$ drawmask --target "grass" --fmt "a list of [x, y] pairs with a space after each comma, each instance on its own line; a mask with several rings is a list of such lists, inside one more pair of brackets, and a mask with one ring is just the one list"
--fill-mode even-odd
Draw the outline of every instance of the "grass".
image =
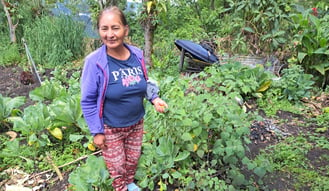
[[[310, 134], [301, 134], [295, 137], [290, 137], [275, 145], [269, 147], [262, 151], [260, 155], [256, 157], [266, 158], [270, 161], [269, 165], [273, 166], [274, 171], [279, 174], [283, 174], [288, 175], [293, 178], [292, 185], [295, 190], [303, 190], [307, 189], [316, 190], [329, 190], [329, 164], [328, 162], [329, 156], [325, 149], [328, 149], [329, 143], [328, 141], [324, 141], [324, 137], [319, 134], [314, 135]], [[317, 150], [317, 154], [322, 153], [316, 161], [310, 159], [309, 153], [313, 150]], [[316, 167], [314, 163], [322, 164], [321, 167]], [[288, 176], [281, 178], [288, 178]], [[324, 151], [323, 153], [320, 151]]]

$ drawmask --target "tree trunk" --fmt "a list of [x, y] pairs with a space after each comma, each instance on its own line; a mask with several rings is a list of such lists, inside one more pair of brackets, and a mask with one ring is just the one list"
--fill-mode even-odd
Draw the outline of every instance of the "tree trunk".
[[211, 10], [215, 10], [215, 1], [213, 0], [211, 0], [210, 4], [210, 8]]
[[109, 6], [118, 6], [118, 0], [98, 0], [98, 2], [100, 6], [101, 9], [103, 9]]
[[16, 41], [16, 36], [15, 32], [18, 22], [15, 26], [14, 24], [13, 26], [12, 19], [8, 10], [4, 1], [5, 0], [1, 0], [1, 2], [3, 6], [7, 19], [9, 28], [10, 35], [10, 39], [12, 43], [16, 43], [17, 39]]
[[155, 26], [153, 26], [150, 19], [147, 19], [147, 21], [145, 21], [144, 28], [144, 33], [145, 45], [144, 50], [145, 64], [146, 64], [152, 67], [153, 65], [151, 57], [153, 50], [152, 52], [153, 46], [153, 42]]

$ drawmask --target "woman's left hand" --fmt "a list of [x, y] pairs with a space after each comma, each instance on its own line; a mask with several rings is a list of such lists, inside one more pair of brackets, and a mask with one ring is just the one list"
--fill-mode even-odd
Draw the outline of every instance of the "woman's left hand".
[[163, 113], [167, 111], [168, 107], [167, 103], [160, 98], [155, 98], [152, 102], [157, 112]]

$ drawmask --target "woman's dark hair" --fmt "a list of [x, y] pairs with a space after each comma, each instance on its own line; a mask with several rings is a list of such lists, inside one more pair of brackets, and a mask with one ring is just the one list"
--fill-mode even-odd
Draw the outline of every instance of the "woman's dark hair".
[[111, 6], [106, 8], [105, 8], [101, 11], [100, 12], [97, 19], [97, 29], [99, 29], [99, 22], [104, 13], [110, 13], [110, 12], [118, 15], [119, 16], [121, 21], [123, 25], [128, 25], [127, 21], [124, 14], [121, 9], [120, 9], [116, 6]]

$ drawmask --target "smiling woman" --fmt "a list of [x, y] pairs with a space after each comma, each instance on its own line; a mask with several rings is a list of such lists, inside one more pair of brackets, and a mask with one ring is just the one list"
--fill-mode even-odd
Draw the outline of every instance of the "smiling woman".
[[129, 29], [129, 28], [126, 20], [122, 12], [118, 9], [105, 9], [98, 19], [98, 21], [97, 25], [99, 34], [103, 43], [106, 45], [107, 49], [107, 54], [115, 58], [122, 60], [126, 60], [130, 56], [129, 53], [128, 49], [125, 48], [124, 43], [124, 39], [127, 35], [128, 37]]
[[103, 43], [101, 47], [86, 57], [81, 80], [81, 107], [90, 132], [94, 137], [94, 144], [101, 149], [108, 169], [113, 179], [113, 188], [117, 191], [139, 191], [140, 189], [134, 182], [134, 178], [137, 166], [141, 153], [141, 147], [143, 138], [144, 120], [145, 111], [144, 104], [144, 98], [148, 99], [154, 106], [155, 110], [162, 113], [168, 106], [158, 95], [158, 88], [148, 80], [143, 54], [139, 48], [124, 43], [125, 38], [129, 32], [128, 24], [122, 11], [117, 7], [110, 7], [104, 9], [99, 15], [97, 24], [98, 32]]

